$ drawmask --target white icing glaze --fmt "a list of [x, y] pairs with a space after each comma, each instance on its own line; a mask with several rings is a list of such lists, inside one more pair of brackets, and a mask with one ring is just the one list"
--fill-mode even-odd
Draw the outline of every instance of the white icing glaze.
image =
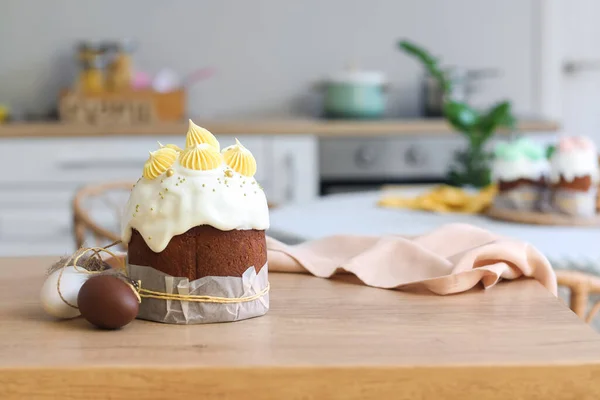
[[232, 170], [224, 164], [213, 170], [205, 171], [198, 171], [185, 168], [176, 161], [171, 168], [175, 172], [170, 178], [164, 174], [153, 180], [141, 178], [132, 190], [123, 218], [122, 239], [127, 244], [131, 237], [132, 229], [139, 231], [149, 248], [156, 253], [164, 250], [173, 236], [183, 233], [196, 226], [209, 225], [223, 231], [236, 229], [241, 230], [251, 229], [264, 230], [269, 227], [269, 217], [266, 196], [254, 178], [246, 177]]
[[568, 151], [560, 151], [558, 148], [551, 159], [551, 172], [550, 176], [551, 182], [555, 183], [559, 181], [561, 176], [569, 183], [578, 177], [590, 176], [593, 183], [598, 183], [600, 175], [598, 161], [598, 155], [596, 149], [592, 148], [579, 149]]
[[524, 157], [520, 157], [515, 160], [511, 160], [495, 159], [492, 165], [492, 177], [494, 181], [498, 181], [511, 182], [520, 179], [527, 179], [536, 181], [546, 177], [550, 170], [550, 165], [546, 159], [532, 160]]

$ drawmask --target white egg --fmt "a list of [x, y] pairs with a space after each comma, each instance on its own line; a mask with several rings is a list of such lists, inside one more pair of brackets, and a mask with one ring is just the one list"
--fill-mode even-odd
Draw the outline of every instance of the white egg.
[[[40, 295], [41, 303], [45, 311], [53, 317], [66, 319], [76, 317], [80, 315], [79, 309], [71, 307], [62, 300], [58, 291], [58, 282], [60, 271], [59, 269], [48, 276], [42, 287]], [[60, 292], [65, 300], [70, 304], [77, 306], [77, 298], [81, 287], [91, 275], [80, 270], [81, 272], [70, 266], [64, 268], [60, 281]]]

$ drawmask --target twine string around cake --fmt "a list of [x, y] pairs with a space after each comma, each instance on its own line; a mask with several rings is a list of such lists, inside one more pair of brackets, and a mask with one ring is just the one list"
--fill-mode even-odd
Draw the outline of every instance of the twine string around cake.
[[234, 298], [212, 296], [190, 295], [185, 295], [161, 292], [140, 288], [139, 289], [140, 296], [144, 298], [150, 298], [168, 300], [209, 303], [230, 304], [248, 302], [256, 300], [262, 297], [268, 293], [270, 289], [270, 284], [266, 284], [268, 285], [262, 290], [254, 295]]
[[[63, 273], [66, 267], [72, 266], [76, 271], [94, 275], [104, 273], [111, 269], [98, 269], [92, 270], [85, 267], [88, 265], [98, 261], [102, 264], [101, 254], [104, 253], [110, 255], [115, 260], [119, 262], [118, 269], [123, 278], [127, 278], [124, 282], [128, 284], [137, 296], [139, 302], [144, 298], [193, 302], [228, 304], [232, 304], [248, 302], [256, 300], [266, 295], [270, 289], [270, 283], [262, 290], [253, 295], [240, 297], [225, 297], [198, 295], [187, 295], [155, 291], [143, 288], [140, 279], [136, 282], [132, 281], [129, 277], [124, 259], [120, 257], [108, 248], [118, 245], [122, 241], [116, 241], [104, 247], [83, 247], [79, 249], [69, 257], [66, 260], [60, 267], [60, 272], [57, 281], [57, 291], [61, 300], [70, 307], [78, 309], [78, 307], [66, 300], [61, 292], [60, 286]], [[84, 262], [83, 266], [79, 264], [82, 258], [91, 252], [94, 253]]]

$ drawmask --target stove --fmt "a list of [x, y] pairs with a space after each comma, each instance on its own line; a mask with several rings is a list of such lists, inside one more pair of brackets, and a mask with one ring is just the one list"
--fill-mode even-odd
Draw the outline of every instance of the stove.
[[404, 135], [395, 137], [357, 138], [352, 137], [338, 138], [324, 138], [320, 140], [319, 147], [321, 190], [322, 195], [345, 192], [373, 190], [387, 184], [442, 183], [455, 152], [467, 144], [459, 135], [444, 137], [438, 135], [426, 136], [421, 135], [409, 136]]

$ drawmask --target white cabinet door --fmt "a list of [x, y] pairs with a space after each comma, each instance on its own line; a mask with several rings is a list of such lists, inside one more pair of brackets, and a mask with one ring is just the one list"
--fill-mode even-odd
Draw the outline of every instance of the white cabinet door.
[[268, 161], [271, 179], [268, 186], [263, 184], [270, 203], [277, 205], [310, 201], [317, 197], [319, 180], [318, 151], [318, 140], [315, 136], [305, 135], [283, 135], [271, 137], [267, 145], [270, 156]]
[[[144, 164], [148, 156], [148, 151], [158, 148], [158, 141], [164, 144], [170, 143], [174, 138], [155, 136], [146, 137], [31, 139], [8, 139], [0, 140], [0, 168], [4, 171], [11, 171], [0, 175], [0, 183], [21, 184], [25, 183], [30, 184], [36, 183], [43, 185], [66, 183], [79, 184], [107, 181], [135, 181], [141, 176]], [[258, 163], [263, 163], [265, 156], [264, 136], [245, 136], [242, 143], [252, 151]], [[219, 139], [222, 147], [234, 144], [236, 139], [232, 136], [220, 136]], [[174, 143], [181, 146], [182, 139]]]
[[540, 111], [546, 116], [559, 119], [561, 123], [561, 133], [572, 135], [584, 135], [592, 138], [600, 147], [600, 47], [598, 43], [600, 36], [600, 25], [597, 21], [600, 10], [600, 2], [596, 0], [556, 1], [537, 0], [540, 16], [539, 47], [538, 96], [540, 100]]
[[563, 75], [564, 117], [563, 125], [566, 133], [591, 136], [600, 147], [600, 48], [598, 44], [600, 37], [600, 25], [597, 20], [600, 13], [600, 3], [596, 0], [576, 0], [578, 1], [559, 2], [562, 7], [564, 41], [563, 46], [564, 56], [562, 68]]

